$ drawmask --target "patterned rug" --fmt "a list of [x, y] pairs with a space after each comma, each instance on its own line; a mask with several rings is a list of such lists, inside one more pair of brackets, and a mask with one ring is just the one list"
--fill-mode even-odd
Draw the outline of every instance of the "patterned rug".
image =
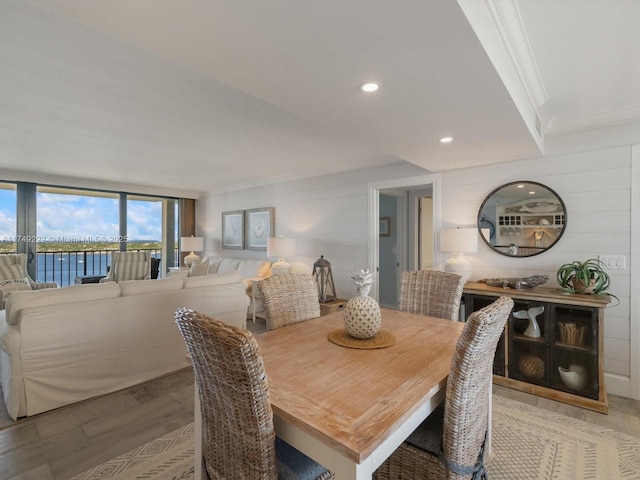
[[164, 436], [143, 445], [72, 478], [71, 480], [128, 480], [139, 479], [162, 480], [193, 480], [194, 473], [193, 458], [194, 453], [193, 442], [193, 424], [189, 424]]
[[487, 467], [491, 480], [511, 480], [584, 479], [597, 480], [640, 479], [640, 439], [609, 429], [597, 426], [560, 414], [554, 413], [495, 395], [493, 396], [493, 451]]
[[[596, 480], [640, 479], [640, 439], [609, 429], [600, 427], [495, 395], [493, 417], [493, 450], [488, 469], [491, 480]], [[190, 424], [83, 473], [71, 480], [131, 480], [135, 479], [170, 480], [193, 480], [193, 430]]]

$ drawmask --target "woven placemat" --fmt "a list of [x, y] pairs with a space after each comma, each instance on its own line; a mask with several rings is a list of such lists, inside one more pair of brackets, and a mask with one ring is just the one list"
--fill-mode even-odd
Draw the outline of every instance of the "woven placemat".
[[394, 345], [396, 340], [394, 336], [389, 332], [381, 330], [372, 338], [368, 339], [358, 339], [350, 336], [344, 328], [330, 332], [328, 336], [328, 340], [337, 345], [350, 348], [361, 349], [373, 349], [386, 348]]

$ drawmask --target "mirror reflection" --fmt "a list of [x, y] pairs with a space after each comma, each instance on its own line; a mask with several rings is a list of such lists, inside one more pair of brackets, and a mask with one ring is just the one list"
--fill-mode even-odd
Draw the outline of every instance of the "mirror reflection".
[[566, 209], [560, 197], [551, 189], [537, 182], [519, 181], [503, 185], [489, 194], [480, 208], [478, 215], [478, 226], [482, 238], [494, 251], [509, 256], [525, 257], [540, 254], [553, 246], [560, 238], [564, 232], [566, 223]]

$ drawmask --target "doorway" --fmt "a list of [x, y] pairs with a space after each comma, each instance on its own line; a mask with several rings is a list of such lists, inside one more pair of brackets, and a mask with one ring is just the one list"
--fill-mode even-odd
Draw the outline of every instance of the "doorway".
[[404, 222], [402, 222], [404, 206], [403, 198], [401, 194], [386, 191], [379, 196], [380, 208], [379, 253], [379, 265], [378, 278], [385, 280], [380, 283], [379, 296], [379, 305], [390, 308], [397, 308], [399, 301], [399, 283], [400, 261], [403, 256], [401, 247], [404, 240], [403, 232]]
[[[417, 270], [430, 263], [432, 268], [440, 262], [436, 234], [440, 225], [440, 174], [428, 175], [371, 183], [369, 187], [369, 263], [378, 273], [377, 280], [374, 284], [371, 294], [383, 307], [398, 308], [401, 277], [401, 272], [408, 270]], [[392, 211], [393, 207], [388, 207], [389, 197], [396, 198], [396, 238], [389, 241], [386, 236], [382, 236], [380, 231], [381, 217], [391, 216], [381, 213]]]

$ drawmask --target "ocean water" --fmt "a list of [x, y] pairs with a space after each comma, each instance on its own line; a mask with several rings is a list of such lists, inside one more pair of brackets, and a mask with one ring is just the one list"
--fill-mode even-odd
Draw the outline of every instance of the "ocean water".
[[37, 276], [36, 280], [39, 282], [56, 282], [61, 286], [74, 285], [76, 276], [92, 275], [90, 276], [106, 275], [108, 266], [110, 263], [110, 252], [56, 252], [52, 253], [37, 253]]
[[[98, 252], [57, 252], [37, 253], [37, 271], [36, 280], [39, 282], [56, 282], [60, 286], [66, 286], [74, 284], [76, 276], [102, 276], [106, 275], [110, 264], [110, 251], [100, 251]], [[161, 258], [161, 252], [152, 252], [152, 257]]]

